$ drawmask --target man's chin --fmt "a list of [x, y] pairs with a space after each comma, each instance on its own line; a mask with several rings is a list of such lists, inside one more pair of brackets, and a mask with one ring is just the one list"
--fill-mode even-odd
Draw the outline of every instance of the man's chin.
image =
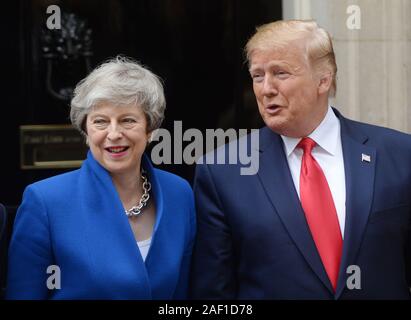
[[279, 117], [265, 117], [267, 118], [263, 118], [263, 120], [267, 127], [268, 127], [274, 132], [281, 135], [285, 135], [284, 134], [287, 130], [286, 122], [283, 120], [279, 119]]

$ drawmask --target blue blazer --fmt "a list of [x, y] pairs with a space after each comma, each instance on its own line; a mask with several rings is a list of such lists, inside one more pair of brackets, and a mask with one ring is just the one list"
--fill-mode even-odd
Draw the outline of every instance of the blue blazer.
[[[259, 169], [257, 175], [240, 175], [240, 165], [201, 164], [197, 166], [194, 188], [198, 218], [198, 231], [193, 257], [193, 269], [191, 289], [192, 298], [235, 299], [409, 299], [411, 278], [411, 136], [397, 131], [347, 120], [334, 110], [341, 123], [341, 134], [346, 180], [346, 214], [343, 253], [337, 289], [334, 293], [310, 233], [288, 165], [281, 137], [266, 127], [259, 131]], [[354, 282], [354, 274], [361, 289], [349, 289]], [[370, 156], [370, 162], [362, 161], [362, 154]], [[360, 268], [353, 273], [351, 265], [355, 265]], [[249, 143], [248, 136], [238, 143]], [[228, 152], [227, 146], [218, 152]]]
[[[25, 190], [22, 203], [18, 210], [9, 250], [8, 279], [6, 293], [7, 299], [186, 299], [189, 266], [195, 232], [195, 218], [194, 201], [191, 188], [187, 182], [178, 176], [153, 168], [147, 156], [143, 156], [143, 166], [147, 171], [152, 184], [153, 196], [156, 206], [156, 220], [153, 232], [151, 245], [145, 262], [143, 261], [123, 207], [109, 174], [93, 157], [90, 152], [80, 169], [44, 180], [28, 186]], [[46, 270], [51, 264], [60, 267], [61, 289], [48, 289], [46, 285], [48, 277], [57, 275], [56, 271]]]

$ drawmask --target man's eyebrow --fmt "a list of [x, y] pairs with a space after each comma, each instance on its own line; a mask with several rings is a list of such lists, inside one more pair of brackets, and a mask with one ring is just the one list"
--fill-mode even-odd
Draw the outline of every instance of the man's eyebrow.
[[287, 62], [285, 61], [276, 61], [274, 62], [268, 63], [268, 67], [286, 67], [284, 66], [291, 68], [293, 67]]
[[259, 66], [250, 66], [249, 71], [250, 72], [252, 72], [257, 71], [263, 69]]
[[[266, 64], [268, 68], [277, 67], [284, 67], [293, 68], [292, 65], [291, 65], [285, 61], [273, 61]], [[249, 69], [249, 71], [253, 71], [262, 69], [264, 68], [260, 65], [251, 65]], [[296, 68], [298, 67], [293, 67]]]

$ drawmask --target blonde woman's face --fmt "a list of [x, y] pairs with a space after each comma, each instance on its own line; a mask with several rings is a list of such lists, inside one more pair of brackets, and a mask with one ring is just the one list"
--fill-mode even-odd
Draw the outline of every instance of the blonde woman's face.
[[141, 159], [150, 135], [147, 131], [147, 121], [144, 113], [141, 107], [133, 105], [119, 106], [114, 106], [109, 102], [103, 102], [98, 105], [88, 114], [86, 122], [87, 139], [91, 151], [95, 159], [106, 169], [112, 174], [132, 174], [137, 176], [139, 174]]

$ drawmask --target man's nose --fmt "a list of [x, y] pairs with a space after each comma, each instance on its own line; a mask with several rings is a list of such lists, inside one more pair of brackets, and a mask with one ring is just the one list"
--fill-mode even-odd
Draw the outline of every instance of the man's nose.
[[273, 76], [269, 75], [266, 75], [264, 78], [262, 90], [263, 91], [262, 93], [267, 96], [277, 95], [278, 94], [278, 90], [276, 80]]
[[115, 124], [111, 124], [108, 128], [108, 132], [107, 137], [109, 140], [114, 140], [118, 139], [122, 137], [122, 129], [118, 124], [114, 123]]

